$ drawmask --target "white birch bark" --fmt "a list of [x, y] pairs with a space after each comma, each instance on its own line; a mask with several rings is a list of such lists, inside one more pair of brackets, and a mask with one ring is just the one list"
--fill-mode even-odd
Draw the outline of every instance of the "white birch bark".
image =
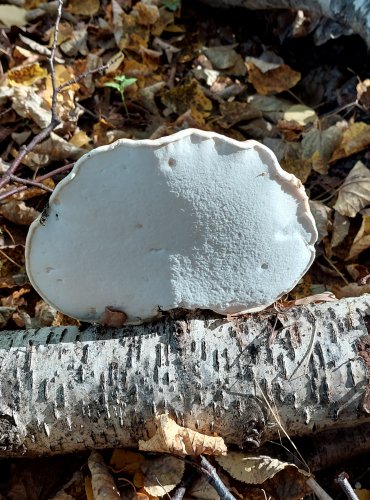
[[45, 454], [75, 451], [90, 448], [137, 446], [138, 440], [147, 438], [154, 430], [153, 417], [167, 411], [181, 424], [208, 434], [216, 432], [228, 443], [242, 444], [248, 441], [257, 442], [277, 437], [278, 427], [268, 405], [276, 410], [289, 435], [303, 435], [328, 428], [353, 426], [368, 421], [368, 374], [366, 342], [370, 345], [366, 323], [370, 310], [370, 295], [362, 297], [291, 309], [283, 313], [263, 312], [232, 320], [211, 316], [199, 316], [184, 320], [166, 320], [151, 324], [114, 329], [108, 329], [93, 325], [83, 331], [75, 327], [44, 328], [37, 331], [2, 332], [0, 338], [0, 455]]
[[243, 7], [250, 9], [284, 9], [305, 10], [311, 13], [316, 13], [334, 20], [352, 28], [353, 31], [361, 36], [370, 48], [370, 0], [201, 0], [211, 6], [220, 7], [230, 7], [234, 6]]

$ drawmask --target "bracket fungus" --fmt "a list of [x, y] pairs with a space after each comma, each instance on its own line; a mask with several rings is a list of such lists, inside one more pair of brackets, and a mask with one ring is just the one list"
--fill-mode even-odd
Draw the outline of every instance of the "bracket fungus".
[[155, 318], [159, 311], [177, 308], [194, 309], [209, 309], [222, 314], [259, 311], [265, 308], [294, 287], [312, 263], [317, 232], [304, 189], [299, 180], [282, 169], [270, 149], [255, 141], [240, 142], [212, 132], [188, 129], [163, 138], [154, 140], [120, 140], [111, 145], [100, 147], [84, 155], [75, 165], [73, 170], [57, 187], [50, 198], [47, 217], [35, 221], [29, 231], [26, 247], [26, 260], [28, 275], [33, 286], [46, 301], [69, 316], [87, 321], [98, 321], [107, 307], [124, 312], [127, 323], [136, 324]]

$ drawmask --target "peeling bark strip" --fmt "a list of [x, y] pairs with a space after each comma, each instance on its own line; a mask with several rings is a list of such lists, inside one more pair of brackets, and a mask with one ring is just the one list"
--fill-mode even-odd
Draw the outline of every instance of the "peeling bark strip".
[[203, 2], [215, 7], [232, 7], [236, 6], [251, 9], [282, 9], [305, 10], [312, 14], [316, 14], [327, 17], [352, 28], [353, 31], [361, 36], [370, 48], [370, 0], [357, 0], [353, 1], [345, 0], [202, 0]]
[[137, 445], [139, 439], [146, 439], [154, 432], [153, 415], [167, 411], [176, 417], [178, 423], [207, 434], [217, 432], [226, 442], [241, 445], [247, 441], [258, 441], [277, 436], [278, 426], [268, 407], [276, 409], [287, 432], [292, 435], [309, 433], [327, 428], [352, 426], [367, 421], [367, 397], [369, 345], [367, 341], [366, 315], [370, 315], [370, 294], [363, 297], [295, 308], [278, 314], [269, 311], [230, 321], [221, 317], [200, 316], [181, 321], [167, 319], [161, 322], [118, 329], [109, 329], [93, 325], [81, 332], [77, 327], [44, 328], [36, 331], [1, 332], [0, 340], [0, 455], [42, 454], [76, 451], [91, 447], [98, 448]]

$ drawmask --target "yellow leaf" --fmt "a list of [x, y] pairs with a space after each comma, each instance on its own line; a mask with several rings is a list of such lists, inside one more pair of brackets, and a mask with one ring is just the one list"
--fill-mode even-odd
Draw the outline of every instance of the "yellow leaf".
[[21, 85], [30, 86], [36, 82], [47, 77], [48, 73], [46, 69], [41, 67], [38, 63], [34, 63], [29, 65], [12, 69], [8, 71], [7, 76], [8, 85], [11, 86]]
[[370, 145], [370, 125], [366, 123], [362, 122], [358, 122], [350, 125], [347, 130], [343, 134], [342, 139], [337, 149], [335, 149], [330, 161], [333, 162], [339, 159], [347, 157], [364, 149]]
[[165, 452], [180, 455], [193, 455], [198, 456], [202, 454], [220, 455], [227, 453], [227, 449], [223, 439], [220, 437], [208, 436], [184, 427], [180, 426], [166, 414], [156, 417], [157, 430], [155, 435], [147, 441], [139, 440], [139, 450], [146, 451]]
[[4, 24], [9, 27], [13, 26], [22, 27], [26, 25], [27, 23], [26, 19], [26, 15], [27, 11], [23, 8], [18, 7], [13, 5], [1, 4], [0, 7], [0, 21]]
[[353, 217], [363, 208], [370, 203], [370, 171], [362, 162], [358, 161], [349, 173], [339, 190], [337, 200], [333, 208], [338, 211], [341, 215]]
[[125, 472], [132, 475], [139, 471], [141, 463], [145, 461], [144, 455], [129, 450], [123, 449], [115, 449], [110, 460], [110, 465], [115, 472]]
[[287, 90], [295, 86], [301, 80], [301, 75], [299, 72], [295, 71], [285, 64], [280, 65], [264, 72], [253, 62], [249, 60], [246, 64], [248, 69], [248, 81], [252, 83], [258, 93], [264, 95], [279, 93]]
[[87, 135], [85, 131], [81, 130], [78, 130], [68, 142], [74, 146], [79, 147], [77, 148], [82, 148], [88, 145], [88, 144], [92, 139]]
[[85, 491], [87, 500], [94, 500], [92, 488], [91, 479], [90, 477], [85, 477]]

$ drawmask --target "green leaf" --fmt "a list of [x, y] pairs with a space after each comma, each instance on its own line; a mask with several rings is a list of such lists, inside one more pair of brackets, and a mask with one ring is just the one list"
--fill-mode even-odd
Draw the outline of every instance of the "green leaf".
[[117, 83], [113, 82], [108, 82], [104, 84], [105, 87], [109, 87], [113, 88], [118, 91], [121, 92], [121, 85]]

